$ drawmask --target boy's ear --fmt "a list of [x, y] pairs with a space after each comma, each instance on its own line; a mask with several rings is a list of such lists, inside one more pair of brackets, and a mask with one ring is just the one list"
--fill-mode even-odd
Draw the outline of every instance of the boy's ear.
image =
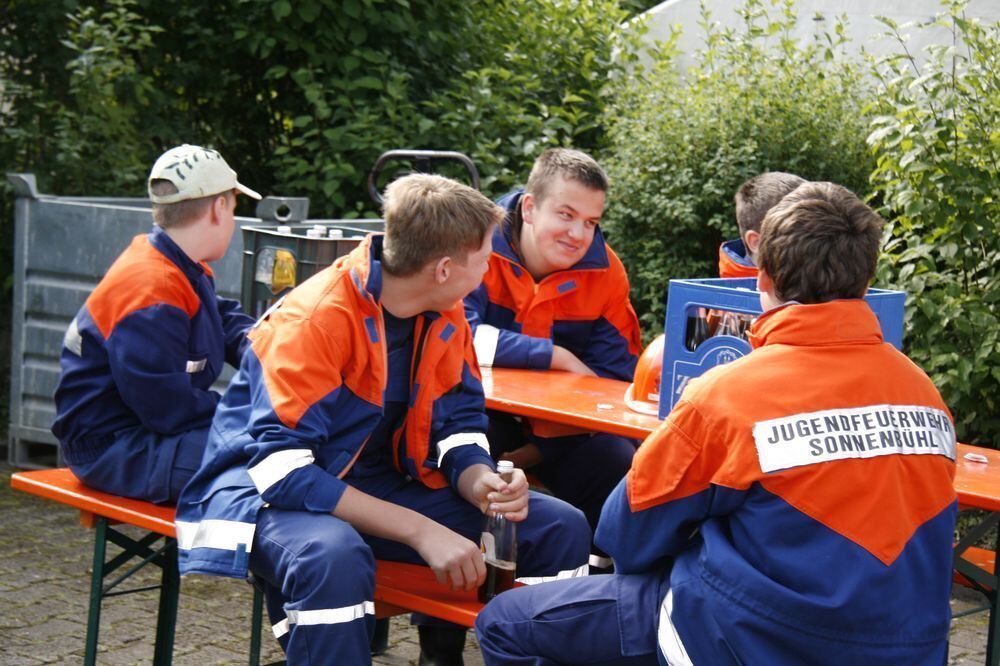
[[228, 201], [227, 194], [223, 193], [218, 195], [213, 199], [211, 207], [211, 224], [220, 224], [224, 214], [226, 213], [228, 206]]
[[444, 284], [450, 276], [452, 264], [452, 259], [448, 255], [439, 259], [434, 265], [434, 279], [436, 284]]
[[771, 277], [762, 269], [758, 269], [757, 284], [757, 291], [774, 295], [774, 283]]
[[749, 252], [755, 254], [760, 245], [760, 231], [749, 230], [744, 233], [744, 242]]
[[522, 194], [521, 203], [521, 207], [522, 221], [526, 224], [533, 224], [533, 215], [536, 203], [534, 195], [529, 193]]

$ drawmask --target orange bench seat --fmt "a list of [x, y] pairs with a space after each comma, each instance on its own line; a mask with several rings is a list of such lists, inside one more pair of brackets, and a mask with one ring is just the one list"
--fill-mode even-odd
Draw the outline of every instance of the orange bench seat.
[[[58, 502], [79, 510], [82, 524], [91, 528], [98, 516], [120, 523], [131, 525], [171, 538], [176, 538], [174, 523], [175, 508], [108, 494], [87, 487], [67, 468], [17, 472], [11, 478], [11, 488]], [[475, 591], [453, 590], [437, 581], [432, 571], [426, 566], [379, 560], [377, 564], [375, 601], [377, 616], [385, 617], [410, 611], [416, 611], [471, 628], [482, 605], [477, 599]]]

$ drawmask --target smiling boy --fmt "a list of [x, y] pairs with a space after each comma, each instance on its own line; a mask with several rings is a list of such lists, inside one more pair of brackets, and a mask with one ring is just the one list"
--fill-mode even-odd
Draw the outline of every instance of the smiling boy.
[[[631, 381], [641, 344], [638, 322], [629, 299], [629, 284], [623, 265], [605, 241], [600, 228], [609, 183], [604, 170], [589, 156], [577, 150], [557, 148], [544, 151], [534, 164], [525, 188], [511, 193], [497, 201], [508, 212], [504, 221], [494, 234], [490, 268], [481, 286], [465, 298], [466, 314], [474, 332], [476, 353], [481, 366], [563, 370], [579, 374]], [[632, 440], [609, 434], [582, 433], [554, 436], [497, 414], [491, 414], [491, 444], [495, 455], [506, 457], [531, 470], [556, 496], [582, 509], [594, 527], [605, 499], [629, 467], [635, 448]]]

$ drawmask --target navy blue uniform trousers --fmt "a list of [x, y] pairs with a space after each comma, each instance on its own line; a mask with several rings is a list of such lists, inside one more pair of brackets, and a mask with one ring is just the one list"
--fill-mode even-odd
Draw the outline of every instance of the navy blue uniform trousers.
[[90, 445], [76, 445], [71, 452], [64, 447], [64, 456], [75, 475], [88, 486], [107, 493], [158, 503], [175, 503], [181, 491], [200, 466], [207, 440], [208, 426], [172, 435], [165, 435], [152, 432], [141, 426], [135, 426], [97, 439]]
[[592, 530], [595, 530], [604, 502], [629, 469], [636, 449], [636, 442], [621, 436], [605, 433], [589, 433], [550, 438], [543, 438], [527, 433], [522, 423], [508, 414], [489, 410], [490, 422], [488, 436], [493, 454], [496, 458], [529, 442], [534, 443], [539, 449], [544, 461], [529, 470], [557, 497], [582, 510], [587, 518]]
[[669, 584], [669, 567], [662, 572], [634, 575], [600, 575], [552, 582], [511, 590], [498, 596], [480, 612], [475, 627], [485, 663], [489, 666], [554, 666], [560, 664], [586, 664], [590, 666], [652, 666], [658, 664], [657, 621], [660, 604]]
[[[369, 639], [374, 623], [374, 559], [423, 563], [418, 553], [404, 544], [359, 534], [351, 525], [329, 514], [263, 508], [259, 514], [249, 562], [251, 572], [264, 586], [268, 611], [275, 634], [286, 653], [289, 664], [369, 664]], [[582, 512], [557, 499], [531, 492], [528, 518], [518, 524], [518, 577], [553, 577], [586, 567], [592, 537]], [[483, 514], [450, 488], [433, 490], [390, 469], [381, 475], [348, 480], [351, 485], [371, 495], [418, 512], [478, 543], [485, 521]]]

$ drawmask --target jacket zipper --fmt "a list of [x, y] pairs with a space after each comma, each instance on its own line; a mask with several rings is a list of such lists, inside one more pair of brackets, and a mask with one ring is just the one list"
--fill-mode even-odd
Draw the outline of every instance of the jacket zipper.
[[[421, 316], [420, 320], [421, 330], [415, 346], [413, 360], [411, 364], [410, 381], [410, 395], [409, 400], [411, 404], [415, 404], [414, 399], [415, 383], [422, 354], [429, 332], [434, 323]], [[404, 437], [409, 415], [409, 406], [407, 412], [398, 430], [402, 434], [394, 441], [397, 470], [404, 474], [408, 474], [404, 461], [405, 455], [404, 447], [400, 446], [400, 441]]]

